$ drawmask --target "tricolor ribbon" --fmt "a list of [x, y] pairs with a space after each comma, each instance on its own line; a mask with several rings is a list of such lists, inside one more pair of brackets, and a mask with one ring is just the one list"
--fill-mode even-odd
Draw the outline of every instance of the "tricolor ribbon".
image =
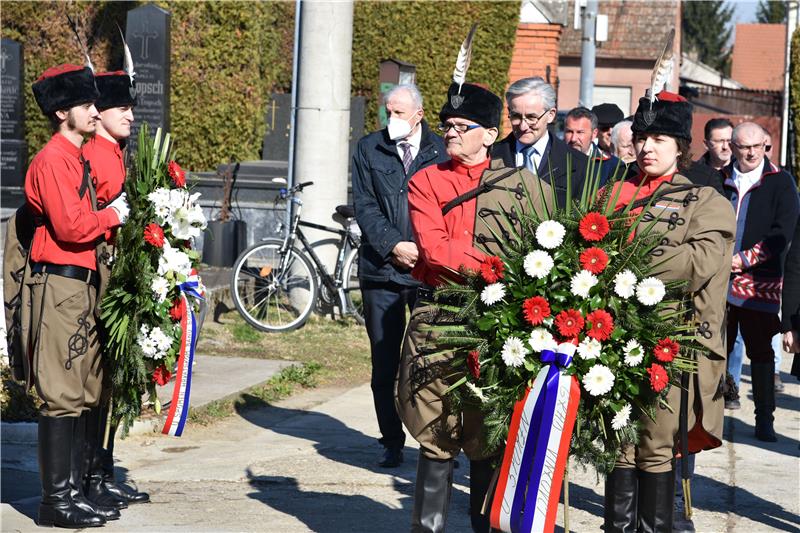
[[177, 372], [170, 405], [162, 433], [171, 436], [181, 436], [185, 425], [189, 410], [189, 402], [191, 387], [191, 374], [197, 338], [197, 324], [194, 312], [189, 304], [188, 296], [202, 300], [201, 285], [196, 272], [192, 271], [192, 275], [184, 282], [178, 285], [181, 292], [181, 305], [184, 311], [180, 323], [182, 331], [181, 336], [179, 357], [177, 363]]
[[557, 351], [543, 350], [540, 358], [545, 364], [521, 400], [515, 404], [505, 451], [491, 508], [490, 519], [492, 527], [508, 533], [539, 532], [554, 530], [560, 491], [580, 397], [579, 386], [576, 378], [565, 373], [564, 369], [570, 366], [575, 349], [574, 345], [566, 343], [559, 346]]

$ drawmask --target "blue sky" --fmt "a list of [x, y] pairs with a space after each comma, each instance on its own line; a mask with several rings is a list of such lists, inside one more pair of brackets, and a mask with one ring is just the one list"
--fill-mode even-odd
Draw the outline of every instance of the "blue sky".
[[729, 3], [734, 6], [735, 10], [734, 15], [734, 23], [756, 23], [756, 14], [758, 3], [757, 1], [743, 0], [729, 0]]

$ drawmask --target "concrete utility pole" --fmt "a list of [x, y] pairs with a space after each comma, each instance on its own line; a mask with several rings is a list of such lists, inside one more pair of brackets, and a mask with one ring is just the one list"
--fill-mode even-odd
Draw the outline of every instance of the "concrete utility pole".
[[[337, 205], [346, 203], [348, 182], [348, 151], [351, 79], [353, 0], [321, 1], [308, 1], [302, 0], [296, 128], [293, 174], [295, 184], [311, 180], [315, 184], [303, 193], [303, 219], [320, 224], [334, 225], [331, 216]], [[311, 241], [335, 236], [328, 233], [303, 230]], [[336, 257], [325, 249], [321, 258], [332, 271]]]
[[[593, 94], [595, 74], [595, 56], [596, 22], [598, 11], [598, 0], [587, 0], [582, 17], [582, 40], [580, 84], [579, 105], [589, 108], [593, 107]], [[576, 9], [579, 8], [580, 3], [576, 1]]]

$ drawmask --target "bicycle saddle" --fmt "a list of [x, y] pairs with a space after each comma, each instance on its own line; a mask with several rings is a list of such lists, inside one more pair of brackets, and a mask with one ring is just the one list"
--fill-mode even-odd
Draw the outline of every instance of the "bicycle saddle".
[[335, 208], [336, 213], [346, 218], [355, 218], [355, 213], [353, 205], [340, 205]]

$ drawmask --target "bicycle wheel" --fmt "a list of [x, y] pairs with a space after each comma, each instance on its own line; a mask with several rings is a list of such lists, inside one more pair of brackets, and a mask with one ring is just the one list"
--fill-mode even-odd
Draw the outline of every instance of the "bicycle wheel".
[[278, 239], [268, 239], [249, 248], [242, 253], [234, 264], [231, 281], [231, 295], [236, 308], [249, 324], [262, 331], [271, 332], [290, 331], [303, 325], [312, 311], [316, 302], [318, 286], [314, 270], [309, 260], [296, 248], [289, 249], [283, 258], [280, 253], [283, 242]]
[[345, 259], [342, 273], [342, 284], [348, 309], [347, 310], [359, 324], [364, 325], [363, 305], [363, 301], [361, 293], [358, 266], [358, 250], [357, 248], [350, 251]]

